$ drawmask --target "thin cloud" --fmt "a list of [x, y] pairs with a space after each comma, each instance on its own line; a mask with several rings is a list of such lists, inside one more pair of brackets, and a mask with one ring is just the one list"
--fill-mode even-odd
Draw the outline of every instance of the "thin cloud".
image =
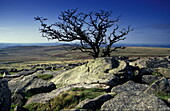
[[0, 30], [3, 31], [3, 30], [6, 31], [13, 30], [11, 28], [1, 27], [0, 26]]

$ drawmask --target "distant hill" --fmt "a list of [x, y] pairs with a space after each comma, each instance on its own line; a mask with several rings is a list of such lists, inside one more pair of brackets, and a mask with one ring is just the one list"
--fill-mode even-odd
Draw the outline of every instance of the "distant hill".
[[11, 47], [22, 46], [51, 46], [60, 45], [63, 43], [0, 43], [0, 49], [5, 48]]
[[[54, 46], [66, 44], [73, 44], [71, 43], [0, 43], [0, 49], [5, 48], [11, 47], [22, 46]], [[124, 43], [117, 43], [113, 45], [113, 47], [118, 46], [133, 47], [155, 47], [166, 48], [170, 48], [170, 44], [138, 44]]]

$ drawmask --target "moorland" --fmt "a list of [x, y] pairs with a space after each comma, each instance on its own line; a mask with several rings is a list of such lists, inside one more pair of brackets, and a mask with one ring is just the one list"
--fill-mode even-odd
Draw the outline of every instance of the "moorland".
[[[116, 110], [114, 109], [123, 110], [170, 110], [170, 77], [169, 73], [170, 69], [170, 48], [135, 47], [128, 47], [122, 50], [119, 50], [111, 53], [111, 57], [107, 57], [94, 59], [87, 54], [79, 51], [71, 51], [72, 46], [66, 45], [61, 45], [59, 46], [27, 46], [11, 47], [0, 49], [0, 106], [1, 104], [0, 110], [23, 111], [51, 111], [68, 110], [72, 109], [78, 111], [82, 109], [93, 110]], [[123, 103], [126, 106], [122, 106]]]
[[[80, 51], [79, 50], [75, 51], [71, 51], [69, 46], [59, 45], [61, 46], [24, 46], [12, 47], [8, 48], [0, 49], [0, 66], [1, 68], [6, 67], [4, 68], [13, 67], [24, 67], [29, 64], [42, 64], [46, 63], [47, 64], [52, 63], [56, 63], [81, 62], [93, 59], [93, 58], [88, 55], [87, 53], [83, 53]], [[166, 56], [170, 55], [170, 48], [143, 47], [127, 47], [127, 48], [116, 51], [111, 53], [111, 56], [121, 56], [140, 57], [145, 57], [156, 56], [154, 57]]]

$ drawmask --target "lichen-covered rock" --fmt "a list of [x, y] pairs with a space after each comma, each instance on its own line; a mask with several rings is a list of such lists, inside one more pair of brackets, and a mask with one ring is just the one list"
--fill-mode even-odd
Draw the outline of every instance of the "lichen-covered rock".
[[111, 89], [111, 92], [120, 93], [126, 91], [143, 91], [147, 89], [148, 85], [147, 85], [136, 83], [132, 81], [129, 81], [121, 85], [116, 86]]
[[13, 79], [9, 81], [9, 87], [12, 93], [16, 92], [14, 91], [22, 88], [25, 90], [26, 87], [31, 84], [32, 81], [34, 80], [35, 76], [21, 76], [21, 77]]
[[24, 76], [10, 80], [9, 83], [9, 87], [12, 93], [17, 92], [21, 92], [34, 94], [43, 93], [51, 91], [55, 89], [55, 85], [53, 83], [40, 79], [37, 78], [37, 76], [31, 75], [27, 76]]
[[123, 71], [127, 66], [127, 65], [125, 61], [120, 61], [116, 64], [118, 64], [117, 67], [114, 68], [109, 70], [109, 73], [116, 74], [118, 73], [116, 72]]
[[162, 100], [157, 97], [153, 95], [149, 95], [144, 93], [140, 91], [132, 91], [134, 92], [130, 91], [132, 92], [123, 92], [117, 95], [112, 99], [111, 99], [103, 104], [101, 108], [102, 111], [113, 111], [111, 110], [118, 111], [124, 111], [122, 110], [129, 111], [138, 111], [142, 110], [143, 111], [147, 110], [152, 111], [166, 111], [170, 110], [170, 109]]
[[0, 79], [0, 111], [10, 111], [11, 99], [11, 92], [9, 88], [8, 87], [8, 82], [5, 80]]
[[156, 81], [148, 87], [145, 91], [145, 93], [152, 94], [157, 93], [162, 94], [169, 93], [170, 95], [170, 80], [164, 77], [162, 77], [162, 78]]
[[40, 79], [36, 79], [26, 88], [25, 92], [29, 94], [34, 94], [32, 95], [36, 94], [49, 92], [55, 89], [56, 89], [56, 87], [54, 83], [50, 82]]
[[142, 83], [146, 84], [150, 84], [149, 85], [158, 80], [162, 77], [161, 76], [155, 75], [143, 75], [142, 78]]
[[162, 74], [164, 77], [169, 78], [170, 78], [170, 68], [164, 68], [160, 67], [162, 68], [158, 68], [158, 73]]
[[117, 94], [113, 93], [108, 94], [110, 93], [106, 94], [100, 96], [93, 99], [88, 99], [81, 102], [77, 105], [78, 108], [87, 109], [93, 110], [100, 109], [103, 103], [109, 100], [115, 96]]
[[111, 85], [109, 86], [114, 86], [118, 84], [119, 80], [120, 79], [116, 76], [114, 75], [116, 74], [118, 75], [119, 73], [125, 70], [127, 66], [126, 62], [122, 61], [123, 60], [118, 60], [112, 57], [106, 57], [104, 58], [98, 58], [88, 63], [81, 66], [79, 66], [73, 69], [67, 71], [58, 75], [54, 78], [51, 81], [55, 83], [55, 84], [59, 84], [62, 86], [73, 84], [82, 83], [97, 83]]
[[170, 63], [169, 59], [168, 59], [164, 57], [146, 57], [144, 58], [136, 60], [138, 61], [130, 62], [130, 65], [135, 66], [137, 66], [141, 68], [145, 67], [150, 68], [157, 68], [161, 67], [166, 68], [170, 67], [169, 63], [170, 65]]

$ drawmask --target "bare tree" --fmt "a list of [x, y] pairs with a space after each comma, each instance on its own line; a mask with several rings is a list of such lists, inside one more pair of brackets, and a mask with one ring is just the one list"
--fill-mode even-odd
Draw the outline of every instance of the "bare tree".
[[[127, 29], [125, 29], [119, 30], [119, 26], [116, 23], [119, 21], [120, 17], [118, 17], [114, 20], [110, 19], [111, 13], [110, 11], [105, 11], [101, 10], [98, 12], [80, 13], [79, 14], [78, 9], [71, 9], [73, 10], [62, 11], [58, 18], [61, 22], [57, 22], [53, 24], [49, 25], [43, 22], [48, 19], [41, 17], [35, 17], [35, 21], [36, 20], [40, 21], [41, 25], [42, 26], [40, 30], [42, 34], [42, 36], [47, 38], [48, 39], [56, 39], [59, 41], [70, 42], [74, 41], [79, 42], [79, 46], [78, 44], [74, 49], [78, 49], [82, 51], [83, 52], [88, 52], [92, 57], [96, 58], [100, 56], [106, 57], [104, 56], [110, 56], [111, 51], [116, 51], [117, 49], [122, 48], [122, 49], [125, 47], [118, 47], [112, 48], [112, 45], [117, 42], [126, 38], [125, 36], [131, 31], [133, 30], [129, 25]], [[107, 33], [110, 32], [109, 34]]]

